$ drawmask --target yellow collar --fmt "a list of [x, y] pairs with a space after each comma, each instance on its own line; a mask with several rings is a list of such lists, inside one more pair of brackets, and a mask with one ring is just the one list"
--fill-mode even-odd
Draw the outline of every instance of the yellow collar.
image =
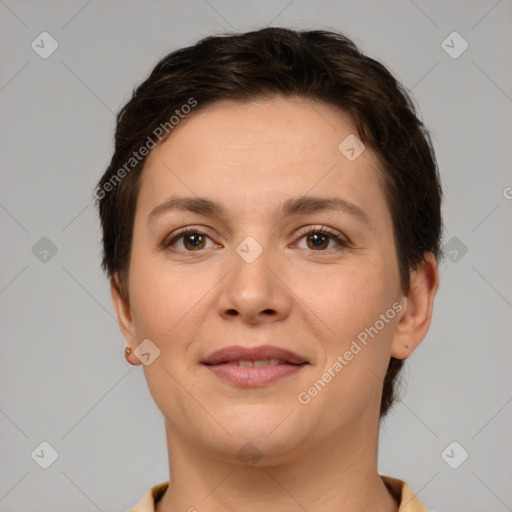
[[[393, 497], [400, 503], [399, 512], [428, 512], [426, 508], [422, 505], [416, 497], [411, 489], [406, 482], [396, 478], [380, 475], [381, 478]], [[169, 481], [156, 485], [146, 492], [142, 499], [136, 507], [131, 509], [130, 512], [155, 512], [155, 505], [161, 498], [169, 486]]]

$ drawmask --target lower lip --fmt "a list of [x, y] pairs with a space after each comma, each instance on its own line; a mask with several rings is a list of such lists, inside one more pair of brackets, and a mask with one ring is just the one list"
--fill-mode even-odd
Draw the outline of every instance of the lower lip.
[[215, 365], [204, 365], [211, 371], [221, 378], [226, 380], [239, 387], [245, 387], [250, 388], [261, 387], [297, 373], [306, 365], [282, 364], [272, 366], [256, 367], [240, 367], [223, 363]]

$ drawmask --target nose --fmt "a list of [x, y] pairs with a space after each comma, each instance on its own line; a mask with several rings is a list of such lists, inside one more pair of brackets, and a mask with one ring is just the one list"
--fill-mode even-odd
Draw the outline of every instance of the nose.
[[282, 320], [289, 315], [291, 308], [291, 297], [292, 293], [286, 285], [286, 279], [282, 270], [283, 266], [271, 249], [262, 247], [263, 251], [255, 259], [245, 258], [243, 250], [239, 252], [234, 251], [230, 262], [234, 266], [222, 282], [223, 287], [218, 302], [219, 314], [226, 320], [232, 320], [236, 318], [247, 323], [252, 324]]

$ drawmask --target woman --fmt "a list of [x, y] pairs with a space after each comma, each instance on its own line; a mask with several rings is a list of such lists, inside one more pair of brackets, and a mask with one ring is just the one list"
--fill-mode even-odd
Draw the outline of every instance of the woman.
[[209, 37], [163, 58], [118, 114], [114, 157], [95, 190], [103, 231], [103, 266], [111, 281], [112, 297], [130, 364], [142, 364], [150, 392], [165, 419], [170, 479], [149, 489], [133, 512], [252, 510], [306, 511], [425, 511], [405, 481], [377, 473], [379, 423], [394, 402], [394, 384], [402, 363], [426, 337], [439, 278], [442, 191], [431, 141], [404, 89], [381, 64], [361, 53], [350, 40], [339, 33], [268, 28], [243, 34]]

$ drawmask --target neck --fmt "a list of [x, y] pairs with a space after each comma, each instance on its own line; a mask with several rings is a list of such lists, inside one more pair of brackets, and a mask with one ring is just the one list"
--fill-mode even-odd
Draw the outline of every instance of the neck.
[[[301, 511], [316, 512], [360, 512], [371, 510], [382, 512], [398, 512], [398, 504], [386, 488], [377, 471], [377, 456], [378, 428], [372, 432], [358, 432], [355, 439], [352, 432], [335, 432], [327, 439], [322, 439], [322, 446], [302, 446], [284, 459], [272, 461], [265, 456], [252, 467], [245, 466], [238, 461], [208, 455], [207, 450], [201, 451], [196, 444], [174, 436], [166, 424], [171, 479], [168, 489], [156, 507], [156, 512], [173, 512], [177, 510], [208, 512], [228, 511], [249, 512], [265, 509], [293, 512]], [[361, 440], [361, 442], [346, 444], [340, 443], [340, 438]]]

